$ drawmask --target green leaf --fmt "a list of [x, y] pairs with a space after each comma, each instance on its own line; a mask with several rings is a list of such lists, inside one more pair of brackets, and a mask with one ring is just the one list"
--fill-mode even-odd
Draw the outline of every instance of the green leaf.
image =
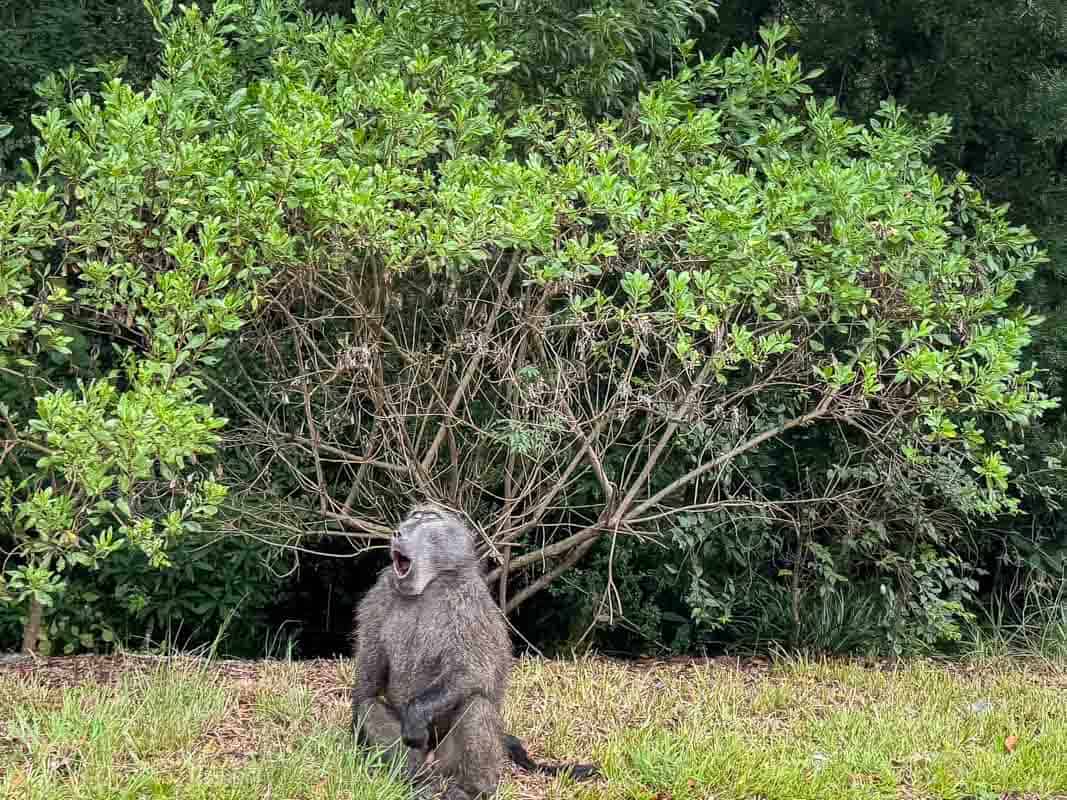
[[224, 113], [227, 115], [232, 115], [244, 100], [247, 94], [247, 87], [241, 87], [232, 93], [224, 108]]

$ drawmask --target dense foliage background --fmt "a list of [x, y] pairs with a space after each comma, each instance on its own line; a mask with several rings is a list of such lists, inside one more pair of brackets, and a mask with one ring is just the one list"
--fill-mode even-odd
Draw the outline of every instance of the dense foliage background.
[[482, 529], [494, 587], [525, 637], [545, 648], [593, 645], [624, 653], [781, 645], [856, 652], [955, 649], [1011, 632], [1026, 646], [1067, 648], [1066, 533], [1059, 514], [1063, 412], [1044, 397], [1063, 394], [1067, 12], [1059, 2], [819, 0], [770, 2], [426, 0], [376, 4], [271, 1], [190, 5], [45, 1], [0, 7], [0, 140], [3, 375], [0, 381], [5, 426], [0, 647], [16, 646], [38, 613], [44, 650], [217, 643], [237, 653], [345, 651], [351, 607], [382, 561], [375, 543], [413, 497], [428, 494], [464, 508]]

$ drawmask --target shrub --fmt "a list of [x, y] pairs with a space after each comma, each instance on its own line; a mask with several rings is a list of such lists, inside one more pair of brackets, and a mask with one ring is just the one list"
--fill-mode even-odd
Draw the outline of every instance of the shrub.
[[[172, 137], [190, 146], [197, 135], [195, 119], [167, 116], [167, 96], [148, 101], [114, 77], [103, 87], [99, 104], [85, 93], [33, 120], [41, 135], [26, 181], [0, 190], [0, 368], [0, 411], [7, 434], [0, 496], [5, 532], [0, 540], [7, 557], [0, 598], [26, 609], [25, 649], [36, 648], [43, 612], [66, 586], [62, 575], [73, 568], [95, 569], [126, 543], [138, 547], [155, 567], [167, 564], [166, 546], [215, 516], [226, 491], [197, 460], [212, 455], [224, 422], [202, 398], [198, 370], [211, 363], [240, 323], [238, 313], [249, 300], [232, 265], [218, 255], [224, 226], [220, 221], [181, 213], [180, 180], [171, 184], [179, 204], [162, 209], [158, 194], [159, 142]], [[176, 150], [168, 164], [180, 173], [196, 164], [195, 146]]]
[[[139, 453], [134, 471], [91, 486], [123, 516], [123, 532], [156, 553], [150, 518], [113, 500], [153, 477], [196, 489], [181, 467], [214, 445], [220, 419], [202, 402], [204, 385], [231, 420], [222, 475], [184, 509], [214, 513], [227, 482], [226, 520], [245, 533], [301, 539], [334, 533], [372, 544], [414, 496], [429, 496], [459, 507], [480, 525], [495, 592], [514, 611], [600, 546], [607, 548], [606, 586], [598, 615], [618, 609], [613, 560], [621, 537], [645, 537], [678, 547], [678, 580], [696, 624], [722, 625], [745, 589], [727, 570], [752, 571], [750, 536], [765, 537], [764, 552], [793, 554], [772, 577], [788, 579], [794, 613], [809, 586], [826, 595], [855, 579], [879, 586], [885, 639], [899, 648], [902, 627], [918, 623], [930, 642], [955, 636], [973, 584], [958, 547], [969, 519], [1018, 510], [1009, 446], [985, 433], [988, 418], [1025, 426], [1053, 403], [1021, 355], [1039, 318], [1011, 304], [1014, 291], [1044, 259], [1027, 230], [987, 203], [963, 174], [944, 181], [924, 160], [949, 125], [941, 116], [917, 123], [890, 103], [865, 127], [840, 119], [831, 102], [812, 99], [797, 58], [783, 55], [784, 28], [766, 29], [761, 46], [702, 61], [683, 50], [676, 75], [651, 84], [622, 118], [595, 122], [562, 107], [517, 99], [508, 82], [516, 64], [495, 42], [424, 35], [429, 5], [410, 0], [381, 15], [357, 9], [351, 22], [317, 21], [292, 4], [245, 2], [156, 16], [164, 38], [161, 75], [144, 95], [111, 80], [98, 103], [79, 98], [44, 115], [34, 180], [4, 195], [0, 215], [22, 241], [3, 255], [22, 269], [45, 251], [78, 286], [79, 306], [108, 321], [101, 335], [133, 339], [111, 385], [63, 406], [63, 418], [103, 430], [123, 400], [162, 409], [144, 433], [112, 447]], [[73, 520], [81, 492], [46, 497], [48, 514]], [[33, 520], [49, 537], [61, 530], [42, 512]], [[55, 350], [57, 332], [44, 326], [34, 338]], [[167, 534], [200, 522], [178, 512]], [[754, 522], [726, 537], [710, 534], [746, 519]]]

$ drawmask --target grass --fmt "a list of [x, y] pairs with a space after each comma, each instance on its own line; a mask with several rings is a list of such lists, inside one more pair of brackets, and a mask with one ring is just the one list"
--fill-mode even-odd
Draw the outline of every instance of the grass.
[[1046, 658], [1067, 660], [1067, 580], [1045, 585], [1029, 582], [1008, 592], [1006, 597], [993, 596], [983, 618], [970, 630], [963, 645], [968, 653], [989, 658], [1001, 658], [1024, 654], [1038, 654]]
[[[524, 660], [516, 670], [506, 715], [509, 727], [523, 737], [536, 757], [556, 760], [597, 759], [606, 778], [582, 785], [512, 773], [501, 790], [504, 800], [531, 798], [686, 800], [693, 798], [804, 800], [811, 798], [1067, 798], [1067, 664], [1017, 659], [966, 665], [915, 661], [894, 667], [810, 660], [680, 662], [637, 666], [590, 658], [571, 662]], [[352, 662], [219, 662], [126, 657], [111, 659], [55, 659], [38, 666], [0, 669], [0, 798], [27, 800], [262, 800], [406, 800], [408, 793], [387, 765], [369, 764], [354, 753], [347, 735], [347, 694]]]

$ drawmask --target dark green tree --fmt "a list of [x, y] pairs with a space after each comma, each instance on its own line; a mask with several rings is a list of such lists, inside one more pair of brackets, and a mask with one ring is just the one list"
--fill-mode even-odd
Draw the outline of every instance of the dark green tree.
[[30, 116], [48, 103], [34, 89], [53, 75], [44, 91], [51, 94], [62, 84], [68, 90], [76, 86], [95, 87], [107, 76], [93, 71], [98, 64], [111, 62], [111, 71], [120, 71], [135, 85], [144, 84], [153, 72], [158, 51], [157, 34], [141, 0], [42, 0], [28, 3], [3, 0], [0, 4], [0, 124], [10, 126], [10, 134], [0, 141], [0, 180], [6, 170], [10, 176], [16, 157], [26, 153], [33, 135]]

